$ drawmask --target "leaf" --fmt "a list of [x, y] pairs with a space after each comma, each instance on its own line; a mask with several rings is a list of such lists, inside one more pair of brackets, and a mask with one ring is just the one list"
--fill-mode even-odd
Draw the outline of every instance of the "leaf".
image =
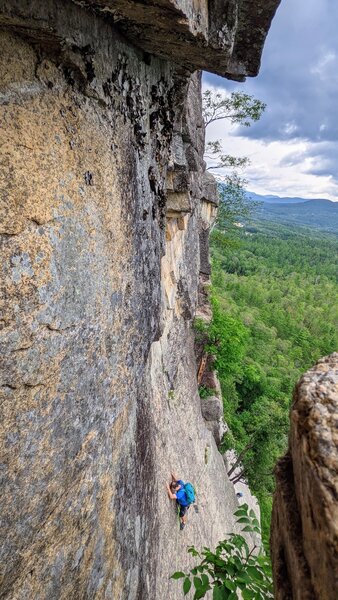
[[207, 590], [203, 588], [200, 588], [196, 590], [194, 596], [194, 600], [198, 600], [203, 597], [204, 597]]
[[250, 526], [247, 526], [243, 528], [242, 531], [252, 532], [253, 530], [254, 529]]
[[192, 554], [192, 556], [197, 557], [195, 556], [199, 556], [199, 552], [195, 549], [195, 546], [194, 548], [193, 546], [188, 548], [188, 553]]
[[240, 534], [236, 534], [234, 537], [234, 541], [235, 541], [237, 546], [239, 547], [241, 545], [245, 544], [246, 542], [244, 537]]
[[221, 586], [217, 586], [216, 584], [213, 589], [213, 600], [227, 600], [228, 596], [227, 590], [226, 590], [223, 585]]
[[186, 577], [185, 573], [178, 571], [176, 572], [172, 575], [171, 575], [170, 579], [171, 578], [176, 580], [180, 578]]
[[241, 508], [237, 510], [234, 513], [235, 516], [245, 516], [247, 515], [247, 511], [245, 509]]
[[227, 562], [219, 558], [216, 559], [211, 562], [217, 567], [222, 568], [226, 568], [227, 565], [229, 561]]
[[244, 571], [243, 571], [239, 573], [236, 578], [236, 581], [241, 583], [250, 584], [252, 583], [252, 578]]
[[186, 577], [183, 583], [183, 589], [184, 595], [187, 595], [189, 592], [192, 584], [190, 578], [188, 577]]
[[194, 585], [196, 589], [196, 590], [202, 587], [202, 582], [201, 578], [197, 577], [194, 577], [193, 579]]
[[243, 545], [243, 546], [245, 550], [246, 559], [247, 557], [248, 559], [248, 557], [250, 553], [248, 544], [245, 541]]
[[256, 580], [263, 581], [264, 578], [262, 573], [257, 568], [252, 566], [248, 566], [247, 568], [247, 572], [250, 576], [251, 577]]
[[205, 587], [209, 585], [209, 579], [207, 575], [206, 574], [202, 574], [201, 577], [203, 587]]
[[242, 564], [243, 564], [241, 559], [237, 556], [234, 556], [233, 559], [233, 561], [235, 565], [239, 571], [242, 569]]
[[243, 588], [242, 591], [243, 600], [254, 600], [255, 596], [255, 592], [247, 588]]
[[236, 569], [235, 568], [232, 564], [228, 563], [225, 567], [225, 571], [231, 576], [233, 576], [235, 572]]
[[250, 519], [247, 517], [244, 516], [237, 519], [237, 523], [251, 523], [251, 519]]
[[236, 585], [234, 582], [228, 579], [225, 579], [223, 585], [225, 586], [231, 591], [235, 591], [237, 586]]

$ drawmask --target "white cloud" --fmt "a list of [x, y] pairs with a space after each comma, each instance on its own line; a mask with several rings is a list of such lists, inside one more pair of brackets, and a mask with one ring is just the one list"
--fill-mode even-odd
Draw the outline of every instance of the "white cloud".
[[[264, 48], [260, 73], [256, 78], [249, 78], [243, 83], [235, 83], [210, 74], [205, 74], [204, 79], [208, 86], [216, 86], [220, 90], [236, 91], [240, 90], [264, 101], [267, 107], [261, 119], [248, 129], [242, 128], [224, 134], [226, 151], [230, 153], [232, 148], [243, 155], [250, 154], [253, 164], [247, 176], [268, 193], [274, 190], [282, 194], [291, 189], [291, 195], [297, 193], [307, 198], [322, 196], [338, 201], [338, 76], [338, 38], [337, 33], [338, 3], [331, 0], [282, 0], [274, 18]], [[248, 138], [257, 142], [255, 146], [248, 144]], [[301, 143], [305, 144], [305, 149], [298, 149]], [[241, 140], [235, 141], [237, 135]]]
[[328, 51], [324, 51], [322, 55], [315, 65], [310, 69], [311, 73], [318, 76], [322, 79], [326, 78], [327, 75], [331, 75], [332, 64], [336, 59], [336, 53], [330, 50]]
[[[307, 198], [325, 198], [338, 201], [338, 184], [331, 173], [325, 172], [326, 162], [325, 155], [321, 159], [321, 154], [327, 151], [328, 144], [312, 142], [305, 139], [295, 138], [287, 140], [264, 141], [264, 139], [257, 139], [234, 135], [239, 129], [225, 121], [212, 123], [207, 129], [207, 141], [221, 140], [224, 152], [235, 156], [246, 156], [250, 159], [251, 163], [243, 173], [244, 178], [248, 181], [247, 188], [258, 194], [275, 194], [281, 196], [297, 196]], [[222, 170], [218, 169], [217, 174], [222, 175]], [[289, 127], [295, 126], [290, 122]]]
[[283, 129], [284, 129], [284, 133], [288, 136], [291, 136], [296, 134], [298, 130], [298, 126], [294, 123], [296, 122], [290, 122], [286, 123]]

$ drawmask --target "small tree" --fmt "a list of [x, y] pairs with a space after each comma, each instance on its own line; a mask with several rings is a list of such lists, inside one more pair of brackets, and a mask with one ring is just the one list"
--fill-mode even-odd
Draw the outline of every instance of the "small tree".
[[[251, 163], [247, 157], [234, 157], [223, 152], [221, 140], [207, 141], [205, 152], [205, 158], [212, 161], [207, 168], [212, 171], [222, 169], [226, 171], [223, 175], [217, 177], [219, 184], [220, 203], [216, 225], [218, 232], [213, 235], [219, 238], [218, 242], [225, 243], [222, 234], [226, 230], [228, 241], [236, 233], [235, 224], [238, 220], [248, 217], [256, 207], [258, 203], [247, 200], [245, 190], [246, 180], [239, 175], [238, 170], [246, 167]], [[247, 94], [240, 92], [233, 92], [229, 95], [215, 93], [207, 89], [203, 94], [203, 116], [205, 129], [213, 122], [227, 119], [233, 124], [239, 124], [248, 128], [253, 121], [258, 121], [266, 107], [264, 103]]]
[[[200, 600], [211, 589], [213, 593], [213, 600], [237, 600], [241, 597], [245, 600], [266, 600], [273, 599], [271, 566], [270, 561], [263, 548], [253, 544], [251, 550], [243, 535], [232, 533], [227, 538], [219, 543], [213, 553], [207, 546], [199, 553], [194, 546], [189, 547], [188, 552], [201, 561], [187, 573], [180, 571], [174, 573], [170, 578], [177, 579], [183, 578], [183, 592], [186, 596], [193, 586], [194, 593], [193, 600]], [[234, 513], [237, 517], [237, 523], [244, 525], [243, 531], [251, 533], [257, 536], [261, 534], [259, 523], [253, 510], [249, 510], [245, 503]]]
[[202, 109], [205, 128], [213, 122], [220, 120], [227, 119], [233, 124], [240, 124], [246, 127], [250, 127], [251, 121], [258, 121], [266, 107], [264, 103], [250, 95], [240, 92], [232, 92], [229, 96], [219, 93], [215, 93], [210, 90], [206, 90], [203, 94], [203, 105]]

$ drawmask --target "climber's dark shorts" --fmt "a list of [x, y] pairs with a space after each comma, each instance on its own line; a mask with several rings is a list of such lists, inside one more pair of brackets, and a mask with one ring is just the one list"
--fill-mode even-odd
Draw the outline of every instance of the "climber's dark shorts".
[[189, 508], [189, 504], [188, 506], [184, 506], [180, 505], [177, 501], [177, 505], [179, 509], [179, 517], [183, 517], [186, 513]]

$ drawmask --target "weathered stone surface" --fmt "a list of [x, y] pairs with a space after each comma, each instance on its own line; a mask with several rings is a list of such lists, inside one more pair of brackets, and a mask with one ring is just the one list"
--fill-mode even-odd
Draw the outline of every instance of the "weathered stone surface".
[[196, 313], [196, 317], [201, 319], [207, 323], [210, 323], [212, 319], [212, 312], [210, 303], [209, 298], [211, 283], [209, 274], [200, 273], [199, 283], [198, 288], [198, 300]]
[[204, 399], [201, 399], [201, 406], [202, 414], [203, 418], [209, 421], [216, 421], [223, 416], [223, 404], [221, 399], [217, 396], [210, 396]]
[[[202, 179], [202, 191], [201, 189], [202, 194], [201, 198], [203, 205], [202, 203], [201, 215], [203, 220], [204, 203], [215, 205], [217, 207], [219, 203], [219, 197], [217, 189], [217, 182], [214, 176], [207, 171], [204, 171]], [[206, 221], [212, 221], [208, 215], [206, 215], [205, 218]]]
[[[180, 599], [180, 588], [168, 579], [178, 560], [183, 569], [192, 558], [186, 554], [185, 544], [216, 543], [232, 526], [236, 500], [214, 441], [201, 416], [190, 322], [196, 310], [199, 263], [199, 231], [201, 212], [204, 131], [201, 116], [200, 76], [187, 72], [195, 63], [181, 48], [193, 46], [206, 65], [209, 52], [203, 50], [203, 36], [186, 33], [190, 25], [177, 19], [195, 11], [195, 4], [119, 2], [109, 3], [91, 2], [2, 0], [0, 4], [1, 246], [0, 348], [1, 430], [1, 564], [0, 595], [7, 600], [43, 600], [88, 598], [121, 600]], [[163, 487], [171, 469], [196, 484], [201, 512], [199, 517], [192, 515], [183, 539]], [[165, 54], [160, 32], [168, 31], [168, 22], [173, 31], [168, 55], [178, 59], [175, 63], [155, 56]], [[169, 192], [189, 196], [189, 212], [179, 203], [170, 211]], [[232, 63], [234, 77], [250, 68]], [[123, 33], [150, 51], [151, 55], [129, 43]], [[272, 4], [264, 14], [272, 16]]]
[[249, 0], [213, 0], [209, 3], [205, 0], [160, 0], [150, 3], [141, 1], [111, 0], [86, 0], [82, 3], [109, 14], [135, 44], [147, 51], [183, 65], [191, 70], [202, 69], [208, 70], [232, 79], [243, 80], [246, 75], [257, 75], [260, 64], [261, 52], [267, 32], [280, 0], [256, 0], [254, 8]]
[[172, 192], [168, 191], [167, 197], [166, 212], [168, 216], [182, 216], [182, 214], [191, 212], [192, 208], [190, 197], [188, 192]]
[[[211, 267], [209, 253], [209, 242], [210, 232], [215, 222], [218, 203], [219, 205], [219, 195], [217, 189], [217, 182], [214, 176], [206, 171], [203, 175], [202, 181], [201, 212], [199, 227], [200, 232], [199, 236], [200, 256], [200, 275], [209, 277], [211, 273]], [[199, 303], [199, 309], [201, 312], [203, 318], [203, 299], [201, 296]], [[208, 299], [204, 304], [209, 305]], [[201, 293], [202, 291], [203, 285], [201, 288]]]
[[217, 420], [206, 420], [206, 425], [207, 429], [211, 432], [213, 436], [217, 447], [219, 447], [222, 441], [224, 435], [228, 430], [226, 423], [224, 421], [223, 417], [222, 417]]
[[275, 577], [275, 598], [282, 600], [292, 598], [296, 600], [333, 600], [337, 597], [338, 583], [338, 463], [338, 353], [321, 360], [303, 376], [296, 388], [291, 413], [291, 427], [289, 452], [279, 463], [276, 471], [277, 489], [274, 500], [272, 530], [272, 554]]

